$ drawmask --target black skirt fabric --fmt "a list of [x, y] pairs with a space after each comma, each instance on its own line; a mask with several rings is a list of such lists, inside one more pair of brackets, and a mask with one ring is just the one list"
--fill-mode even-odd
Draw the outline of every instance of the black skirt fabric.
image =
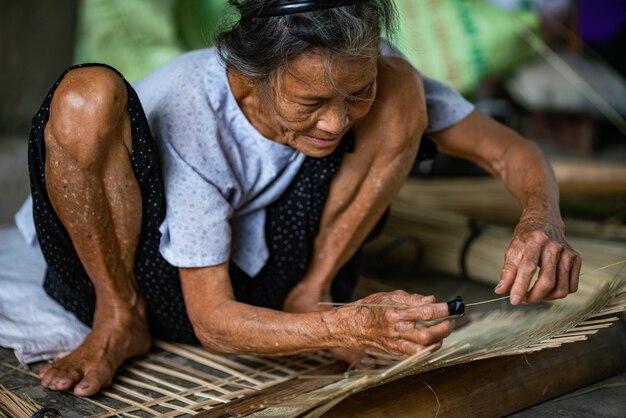
[[[354, 150], [354, 136], [350, 132], [331, 155], [321, 158], [306, 158], [301, 169], [289, 187], [279, 199], [267, 208], [266, 237], [270, 254], [268, 262], [255, 278], [249, 277], [232, 263], [230, 273], [236, 299], [244, 303], [276, 309], [280, 309], [287, 294], [303, 276], [310, 262], [324, 204], [328, 195], [331, 178], [338, 169], [345, 153]], [[124, 79], [128, 92], [128, 107], [132, 128], [132, 144], [131, 163], [142, 194], [142, 227], [136, 254], [135, 277], [140, 292], [146, 301], [148, 319], [153, 338], [189, 343], [197, 342], [185, 308], [177, 267], [170, 265], [159, 253], [160, 233], [158, 229], [165, 216], [165, 197], [158, 151], [139, 100], [131, 85]], [[87, 64], [71, 67], [64, 72], [53, 86], [33, 120], [28, 149], [28, 156], [35, 225], [39, 242], [48, 266], [43, 286], [48, 294], [90, 327], [94, 316], [95, 299], [94, 288], [75, 251], [69, 236], [52, 207], [47, 194], [44, 166], [45, 158], [44, 127], [48, 120], [51, 99], [62, 78], [74, 68], [102, 64]], [[340, 271], [333, 284], [333, 295], [336, 300], [347, 301], [357, 278], [357, 255]]]

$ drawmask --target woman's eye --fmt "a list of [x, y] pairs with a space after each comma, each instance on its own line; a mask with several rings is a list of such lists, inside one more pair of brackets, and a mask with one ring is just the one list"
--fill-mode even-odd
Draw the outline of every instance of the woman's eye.
[[358, 92], [352, 95], [347, 98], [347, 101], [354, 104], [355, 103], [365, 102], [370, 100], [372, 91], [373, 83], [372, 83], [365, 88]]
[[318, 101], [316, 102], [300, 103], [300, 105], [306, 108], [308, 108], [310, 109], [319, 107], [321, 104], [322, 103]]

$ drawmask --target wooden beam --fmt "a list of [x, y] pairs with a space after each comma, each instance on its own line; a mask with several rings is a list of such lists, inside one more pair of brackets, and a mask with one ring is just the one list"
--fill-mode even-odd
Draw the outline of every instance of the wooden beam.
[[622, 320], [590, 337], [588, 341], [567, 344], [559, 348], [549, 349], [523, 356], [500, 357], [450, 367], [412, 376], [355, 394], [340, 403], [324, 415], [325, 418], [342, 418], [358, 416], [365, 416], [369, 418], [455, 416], [501, 417], [559, 396], [622, 372], [626, 370], [626, 324]]

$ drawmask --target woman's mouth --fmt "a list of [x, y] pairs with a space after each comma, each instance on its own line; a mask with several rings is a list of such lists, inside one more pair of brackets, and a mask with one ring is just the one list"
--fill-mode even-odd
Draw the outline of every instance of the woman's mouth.
[[340, 137], [323, 138], [311, 136], [309, 135], [305, 135], [305, 138], [318, 146], [325, 147], [334, 146], [340, 138]]

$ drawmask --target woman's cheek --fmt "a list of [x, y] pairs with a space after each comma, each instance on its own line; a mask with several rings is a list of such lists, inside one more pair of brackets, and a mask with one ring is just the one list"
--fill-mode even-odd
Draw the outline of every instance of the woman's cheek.
[[283, 117], [285, 122], [289, 128], [296, 131], [304, 130], [311, 126], [315, 118], [314, 113], [302, 110], [296, 110], [283, 113]]

